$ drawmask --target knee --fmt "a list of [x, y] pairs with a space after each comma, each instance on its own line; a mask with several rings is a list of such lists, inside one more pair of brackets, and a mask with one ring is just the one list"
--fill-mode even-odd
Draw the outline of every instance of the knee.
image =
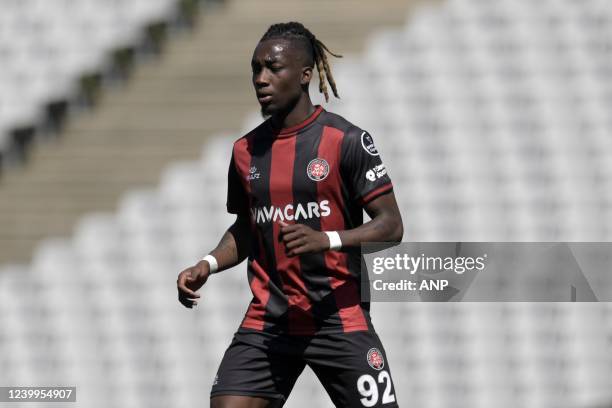
[[283, 400], [270, 400], [256, 397], [234, 396], [229, 395], [227, 396], [222, 396], [212, 397], [210, 400], [210, 407], [213, 408], [275, 408], [283, 406]]
[[210, 408], [229, 408], [229, 406], [226, 401], [227, 399], [223, 397], [214, 397], [210, 399]]
[[232, 408], [232, 405], [230, 399], [226, 397], [220, 396], [218, 397], [214, 397], [210, 399], [210, 408]]
[[250, 408], [255, 406], [250, 403], [247, 399], [239, 397], [233, 396], [219, 396], [211, 398], [210, 403], [210, 408]]

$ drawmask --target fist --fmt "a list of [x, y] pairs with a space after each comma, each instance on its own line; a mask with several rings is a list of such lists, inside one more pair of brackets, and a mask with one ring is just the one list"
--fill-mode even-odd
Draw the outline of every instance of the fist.
[[329, 240], [327, 236], [324, 232], [314, 230], [306, 225], [300, 224], [294, 224], [290, 225], [281, 221], [280, 224], [281, 227], [279, 236], [279, 240], [284, 243], [287, 256], [305, 255], [306, 254], [321, 252], [329, 249]]
[[189, 309], [196, 305], [200, 295], [197, 291], [204, 285], [207, 280], [210, 273], [208, 261], [200, 261], [199, 263], [182, 271], [178, 276], [177, 282], [178, 296], [179, 302]]

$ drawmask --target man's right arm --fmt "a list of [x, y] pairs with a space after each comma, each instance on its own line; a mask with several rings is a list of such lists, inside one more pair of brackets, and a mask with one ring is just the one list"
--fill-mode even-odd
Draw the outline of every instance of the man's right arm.
[[[216, 248], [211, 251], [210, 255], [214, 256], [218, 264], [218, 271], [230, 268], [242, 262], [248, 255], [251, 240], [250, 221], [248, 215], [240, 214], [234, 223], [224, 234]], [[207, 261], [201, 260], [195, 265], [186, 269], [180, 273], [177, 280], [178, 296], [180, 302], [186, 307], [190, 308], [197, 304], [197, 299], [201, 296], [197, 291], [204, 285], [210, 274], [210, 266]]]
[[[250, 221], [248, 217], [243, 215], [239, 215], [234, 223], [224, 234], [216, 248], [209, 253], [215, 257], [218, 263], [218, 272], [230, 268], [242, 262], [247, 257], [250, 246], [250, 238], [251, 234], [250, 227]], [[199, 263], [209, 264], [206, 261], [200, 261]]]

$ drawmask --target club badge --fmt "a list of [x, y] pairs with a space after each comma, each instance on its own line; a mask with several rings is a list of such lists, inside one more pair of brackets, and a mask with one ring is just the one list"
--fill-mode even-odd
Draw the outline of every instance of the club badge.
[[325, 179], [329, 173], [329, 165], [327, 161], [319, 158], [315, 158], [308, 163], [307, 168], [307, 174], [310, 179], [314, 181], [321, 181]]
[[376, 370], [382, 370], [384, 366], [384, 359], [382, 353], [376, 348], [372, 348], [368, 351], [367, 356], [367, 361], [370, 366], [371, 367]]

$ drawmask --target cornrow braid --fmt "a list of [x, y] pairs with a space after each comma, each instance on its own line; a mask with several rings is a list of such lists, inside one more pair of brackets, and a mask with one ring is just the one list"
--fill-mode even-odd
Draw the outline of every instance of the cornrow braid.
[[310, 44], [313, 63], [316, 65], [319, 76], [319, 91], [324, 94], [327, 103], [329, 98], [327, 83], [331, 86], [332, 91], [335, 97], [339, 98], [336, 84], [332, 74], [330, 65], [326, 54], [328, 53], [340, 59], [342, 56], [332, 52], [306, 28], [300, 22], [289, 22], [287, 23], [280, 23], [271, 25], [259, 42], [270, 39], [275, 38], [295, 39], [294, 38], [302, 39]]

